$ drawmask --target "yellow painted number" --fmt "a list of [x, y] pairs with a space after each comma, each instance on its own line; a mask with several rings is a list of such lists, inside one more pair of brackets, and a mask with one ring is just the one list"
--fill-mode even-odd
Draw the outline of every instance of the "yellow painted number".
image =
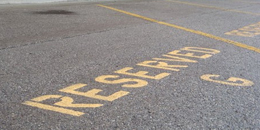
[[217, 83], [222, 84], [234, 86], [251, 86], [255, 84], [252, 81], [245, 79], [235, 77], [231, 77], [226, 80], [227, 81], [218, 80], [216, 79], [220, 77], [220, 75], [208, 74], [204, 74], [206, 75], [202, 75], [201, 78], [202, 79], [208, 81]]

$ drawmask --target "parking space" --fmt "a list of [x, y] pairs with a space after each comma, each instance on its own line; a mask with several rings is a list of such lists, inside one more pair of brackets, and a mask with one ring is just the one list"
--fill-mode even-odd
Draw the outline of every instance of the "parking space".
[[[186, 0], [178, 1], [169, 0], [165, 1], [137, 1], [86, 3], [77, 4], [37, 5], [39, 8], [22, 6], [15, 10], [8, 8], [2, 10], [7, 12], [11, 10], [17, 15], [20, 9], [28, 9], [23, 12], [41, 12], [57, 8], [73, 12], [76, 16], [52, 14], [43, 15], [35, 14], [22, 14], [31, 19], [38, 19], [37, 23], [28, 24], [25, 18], [9, 19], [11, 26], [19, 25], [16, 30], [8, 29], [8, 22], [6, 18], [3, 26], [4, 30], [10, 33], [3, 33], [0, 54], [1, 63], [0, 77], [1, 89], [0, 93], [1, 111], [1, 129], [256, 129], [260, 127], [259, 105], [260, 48], [258, 30], [259, 10], [254, 10], [256, 4], [249, 3], [258, 1], [214, 1], [208, 2], [204, 0], [190, 1]], [[34, 39], [30, 39], [31, 31], [24, 31], [24, 40], [20, 34], [27, 25], [38, 32], [40, 36]], [[238, 31], [250, 31], [255, 36], [247, 37], [233, 34]], [[40, 23], [47, 28], [38, 29]], [[12, 17], [3, 12], [5, 18]], [[23, 21], [18, 24], [13, 21]], [[59, 26], [62, 22], [65, 26]], [[14, 35], [18, 35], [13, 40]]]

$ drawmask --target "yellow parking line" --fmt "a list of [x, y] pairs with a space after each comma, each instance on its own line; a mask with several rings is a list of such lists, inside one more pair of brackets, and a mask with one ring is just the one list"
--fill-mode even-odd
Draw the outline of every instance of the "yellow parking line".
[[255, 13], [243, 11], [237, 10], [229, 9], [218, 7], [217, 7], [206, 5], [199, 4], [187, 2], [178, 1], [172, 0], [168, 0], [166, 1], [177, 3], [189, 5], [196, 6], [200, 7], [209, 8], [220, 10], [225, 11], [233, 12], [247, 14], [256, 15], [260, 15], [259, 13]]
[[260, 53], [260, 49], [255, 47], [251, 46], [241, 43], [227, 39], [212, 35], [212, 34], [205, 33], [200, 31], [190, 29], [176, 25], [168, 23], [161, 21], [156, 20], [151, 18], [146, 17], [136, 14], [125, 11], [108, 6], [103, 5], [99, 4], [97, 5], [101, 7], [102, 7], [119, 12], [132, 16], [142, 19], [152, 22], [153, 22], [163, 25], [175, 28], [189, 32], [193, 33], [207, 37], [220, 41], [235, 45], [236, 46], [250, 50]]
[[237, 0], [232, 0], [236, 2], [240, 2], [252, 4], [260, 4], [260, 2], [255, 2], [249, 1]]

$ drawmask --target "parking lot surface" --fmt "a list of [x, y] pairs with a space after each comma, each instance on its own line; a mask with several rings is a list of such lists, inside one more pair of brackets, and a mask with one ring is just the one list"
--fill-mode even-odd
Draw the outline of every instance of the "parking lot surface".
[[154, 0], [130, 0], [128, 1], [90, 2], [18, 5], [0, 5], [0, 104], [0, 129], [13, 130], [44, 129], [134, 129], [138, 130], [155, 129], [169, 130], [176, 129], [260, 129], [260, 123], [260, 68], [260, 1], [254, 0]]

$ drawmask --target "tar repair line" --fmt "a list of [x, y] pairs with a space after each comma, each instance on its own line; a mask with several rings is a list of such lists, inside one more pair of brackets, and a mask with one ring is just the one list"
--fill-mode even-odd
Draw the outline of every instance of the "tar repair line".
[[146, 17], [136, 14], [125, 11], [108, 6], [103, 5], [99, 4], [97, 5], [101, 7], [102, 7], [119, 12], [132, 16], [143, 19], [148, 21], [157, 23], [163, 25], [175, 28], [189, 32], [204, 36], [210, 38], [220, 41], [235, 45], [236, 46], [250, 50], [254, 51], [258, 53], [260, 53], [260, 49], [255, 47], [251, 46], [241, 43], [227, 39], [221, 37], [215, 36], [211, 34], [206, 33], [199, 31], [190, 29], [176, 25], [168, 23], [161, 21], [156, 20], [151, 18]]
[[206, 5], [199, 4], [187, 2], [178, 1], [172, 0], [167, 0], [168, 2], [172, 2], [176, 3], [189, 5], [194, 6], [202, 7], [206, 8], [210, 8], [219, 10], [233, 12], [247, 14], [254, 15], [258, 15], [259, 17], [260, 14], [259, 13], [255, 13], [243, 11], [230, 9], [223, 8], [217, 7]]

